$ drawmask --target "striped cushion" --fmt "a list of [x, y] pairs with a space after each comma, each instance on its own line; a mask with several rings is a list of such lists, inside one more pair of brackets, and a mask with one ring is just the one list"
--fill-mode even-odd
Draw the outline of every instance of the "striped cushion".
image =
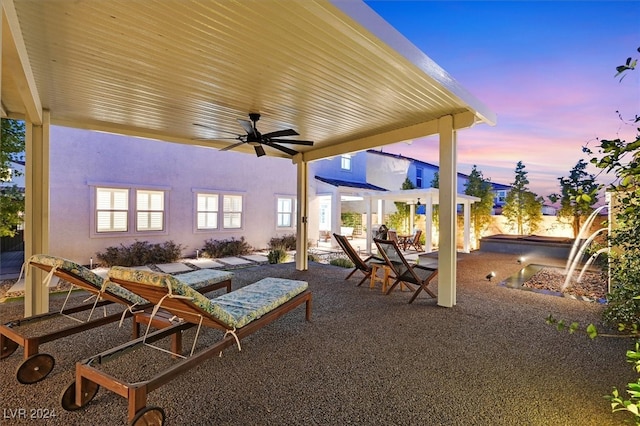
[[306, 290], [308, 286], [307, 282], [277, 278], [265, 278], [255, 283], [213, 299], [209, 299], [196, 291], [188, 285], [171, 275], [149, 271], [144, 271], [114, 266], [109, 271], [109, 277], [121, 280], [163, 287], [170, 287], [172, 294], [188, 297], [191, 302], [230, 328], [240, 328], [281, 305]]
[[[101, 290], [104, 283], [104, 279], [87, 268], [72, 261], [64, 258], [43, 254], [36, 254], [29, 259], [27, 263], [36, 263], [46, 265], [69, 273], [79, 277], [88, 284], [94, 287], [97, 291]], [[107, 284], [106, 292], [116, 295], [132, 304], [144, 304], [148, 303], [146, 300], [123, 288], [112, 284]]]

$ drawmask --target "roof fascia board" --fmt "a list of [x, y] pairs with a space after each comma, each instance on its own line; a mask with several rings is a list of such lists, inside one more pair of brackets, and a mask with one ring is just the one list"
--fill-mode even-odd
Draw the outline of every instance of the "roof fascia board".
[[330, 0], [332, 4], [359, 24], [389, 47], [394, 50], [412, 64], [417, 67], [447, 90], [454, 94], [458, 99], [472, 110], [479, 120], [493, 126], [497, 121], [497, 115], [459, 84], [456, 80], [392, 26], [362, 1], [346, 0]]
[[[3, 47], [8, 47], [8, 52], [3, 49], [2, 54], [2, 62], [7, 61], [9, 69], [15, 71], [8, 77], [13, 79], [20, 92], [20, 95], [25, 107], [26, 115], [31, 123], [38, 125], [43, 125], [43, 119], [42, 104], [41, 102], [30, 63], [13, 0], [2, 0], [2, 35]], [[7, 37], [7, 44], [3, 43]]]

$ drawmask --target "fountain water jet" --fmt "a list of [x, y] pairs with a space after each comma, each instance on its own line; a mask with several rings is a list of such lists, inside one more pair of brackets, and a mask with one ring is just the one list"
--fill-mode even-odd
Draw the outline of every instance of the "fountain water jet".
[[599, 255], [605, 252], [609, 252], [609, 248], [605, 246], [605, 248], [600, 249], [593, 254], [588, 260], [585, 264], [580, 273], [578, 277], [577, 282], [580, 283], [584, 274], [588, 268]]
[[598, 213], [605, 208], [609, 206], [605, 204], [605, 205], [599, 207], [593, 211], [581, 227], [576, 237], [569, 256], [565, 267], [564, 274], [567, 275], [570, 267], [572, 263], [575, 259], [575, 254], [582, 236], [586, 230], [590, 229], [590, 228]]
[[[597, 235], [604, 231], [609, 230], [606, 228], [602, 228], [592, 233], [589, 237], [581, 246], [576, 256], [574, 257], [568, 272], [567, 271], [565, 281], [561, 288], [563, 292], [569, 285], [571, 277], [584, 252], [589, 245]], [[571, 255], [569, 259], [571, 261]]]

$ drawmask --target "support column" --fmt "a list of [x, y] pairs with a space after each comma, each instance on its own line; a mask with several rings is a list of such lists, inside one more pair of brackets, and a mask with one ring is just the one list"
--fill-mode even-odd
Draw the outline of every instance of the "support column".
[[308, 188], [309, 170], [307, 161], [301, 161], [297, 163], [297, 198], [298, 212], [296, 220], [297, 231], [296, 246], [296, 270], [308, 270], [308, 214], [309, 210], [308, 193]]
[[439, 245], [438, 266], [439, 270], [438, 277], [438, 306], [453, 307], [456, 303], [456, 205], [457, 183], [457, 172], [456, 168], [457, 158], [456, 133], [453, 129], [453, 116], [446, 116], [438, 119], [439, 137], [439, 232], [440, 238]]
[[425, 249], [426, 253], [431, 253], [433, 249], [433, 228], [433, 200], [431, 196], [428, 196], [425, 201]]
[[471, 202], [466, 200], [463, 204], [464, 222], [463, 239], [464, 237], [463, 245], [463, 249], [464, 253], [470, 253], [470, 240], [471, 242], [470, 235], [470, 212]]
[[372, 197], [368, 197], [366, 200], [367, 217], [366, 222], [366, 251], [367, 255], [371, 255], [372, 249], [371, 249], [373, 242], [373, 223], [372, 219], [373, 209], [373, 201]]
[[[49, 153], [50, 145], [49, 136], [50, 116], [47, 110], [43, 114], [43, 126], [33, 125], [30, 121], [25, 122], [25, 147], [26, 155], [25, 178], [25, 231], [24, 235], [25, 249], [25, 260], [29, 259], [32, 255], [42, 253], [49, 253]], [[33, 270], [25, 280], [25, 317], [47, 312], [49, 308], [49, 297], [48, 289], [43, 285], [44, 273], [40, 270]]]

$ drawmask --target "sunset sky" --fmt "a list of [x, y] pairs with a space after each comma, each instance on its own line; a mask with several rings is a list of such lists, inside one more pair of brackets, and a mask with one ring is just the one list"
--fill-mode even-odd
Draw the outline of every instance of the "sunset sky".
[[[499, 123], [494, 127], [483, 124], [458, 132], [458, 172], [469, 173], [475, 163], [485, 177], [496, 183], [510, 184], [514, 181], [516, 162], [523, 161], [531, 190], [542, 197], [559, 191], [558, 177], [567, 177], [580, 158], [589, 159], [580, 149], [586, 145], [595, 150], [599, 139], [636, 140], [636, 126], [630, 126], [628, 121], [640, 113], [640, 70], [630, 72], [620, 83], [615, 67], [624, 63], [627, 57], [640, 58], [640, 2], [636, 1], [489, 1], [372, 1], [366, 3], [445, 70], [465, 88], [497, 114]], [[399, 154], [438, 164], [438, 138], [426, 138], [384, 147], [384, 151]], [[601, 183], [610, 183], [610, 177], [601, 177]], [[625, 121], [620, 120], [616, 111], [620, 111]]]

